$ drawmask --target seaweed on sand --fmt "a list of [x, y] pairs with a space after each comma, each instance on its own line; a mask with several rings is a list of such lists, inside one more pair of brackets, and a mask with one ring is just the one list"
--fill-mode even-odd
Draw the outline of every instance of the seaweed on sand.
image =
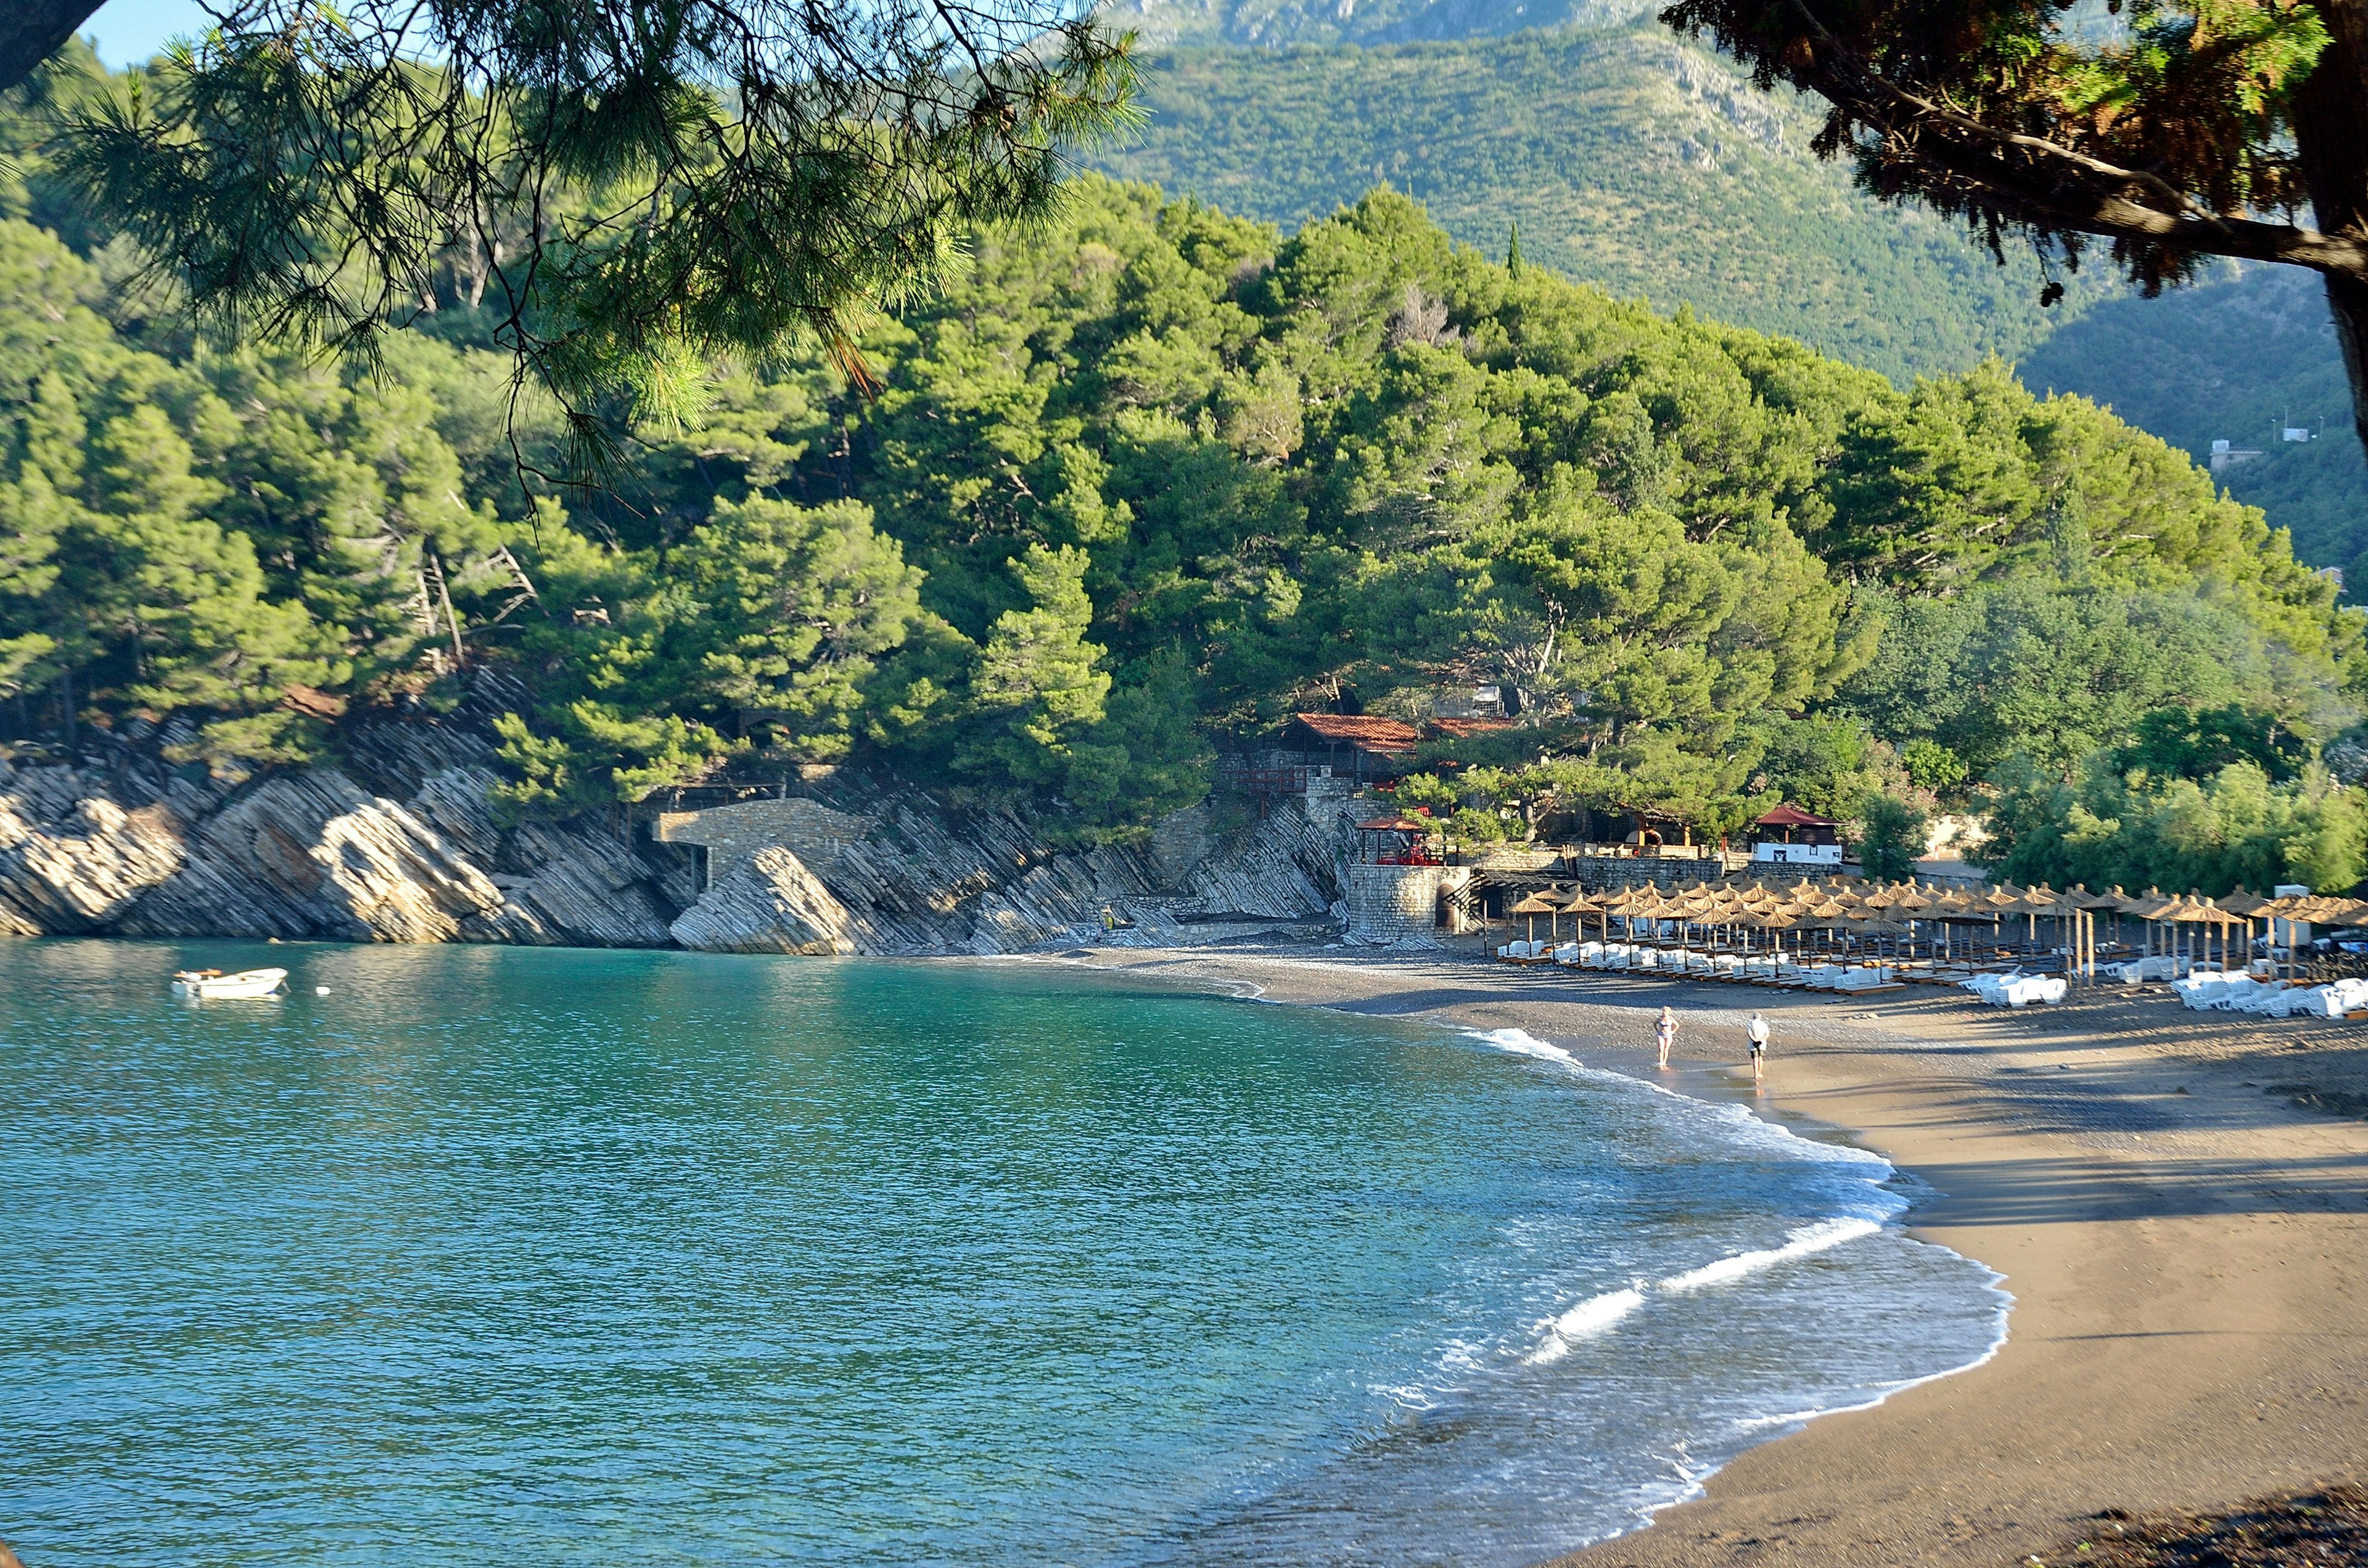
[[2368, 1568], [2368, 1491], [2347, 1483], [2256, 1499], [2223, 1515], [2210, 1516], [2179, 1514], [2139, 1517], [2113, 1508], [2099, 1514], [2079, 1539], [2042, 1556], [2025, 1557], [2023, 1563], [2057, 1568]]

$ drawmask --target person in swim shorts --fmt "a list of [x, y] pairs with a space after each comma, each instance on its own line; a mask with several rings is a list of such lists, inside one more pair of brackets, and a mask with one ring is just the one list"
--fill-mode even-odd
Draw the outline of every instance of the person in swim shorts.
[[1672, 1008], [1665, 1006], [1656, 1025], [1655, 1031], [1658, 1052], [1658, 1068], [1668, 1069], [1670, 1054], [1678, 1027], [1678, 1021]]
[[1769, 1035], [1768, 1025], [1759, 1012], [1754, 1011], [1747, 1026], [1747, 1038], [1755, 1085], [1761, 1081]]

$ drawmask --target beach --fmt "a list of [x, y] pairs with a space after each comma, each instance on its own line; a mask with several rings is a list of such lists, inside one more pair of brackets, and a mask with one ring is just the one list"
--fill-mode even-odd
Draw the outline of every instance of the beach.
[[[1289, 1003], [1530, 1033], [1588, 1062], [1707, 1097], [1746, 1100], [1771, 1118], [1841, 1129], [1930, 1187], [1909, 1217], [1913, 1233], [1998, 1269], [2015, 1299], [2005, 1346], [1981, 1367], [1898, 1392], [1875, 1407], [1831, 1414], [1740, 1456], [1652, 1525], [1561, 1560], [1565, 1568], [1641, 1568], [1662, 1564], [2007, 1564], [2068, 1551], [2105, 1511], [2213, 1513], [2275, 1490], [2359, 1477], [2368, 1424], [2368, 1028], [2187, 1011], [2159, 989], [2128, 997], [2115, 990], [2061, 1007], [2008, 1012], [1925, 990], [1838, 997], [1485, 964], [1469, 959], [1236, 949], [1078, 951], [1077, 961]], [[1767, 1014], [1773, 1037], [1765, 1092], [1752, 1093], [1742, 1029], [1753, 1007]], [[1650, 1024], [1666, 1002], [1682, 1019], [1669, 1074], [1655, 1074]]]

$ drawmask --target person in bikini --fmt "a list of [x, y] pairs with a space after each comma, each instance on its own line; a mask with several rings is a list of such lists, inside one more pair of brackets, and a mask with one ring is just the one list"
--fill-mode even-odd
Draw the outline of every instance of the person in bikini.
[[1670, 1054], [1678, 1027], [1678, 1021], [1672, 1008], [1665, 1006], [1656, 1025], [1655, 1031], [1658, 1052], [1658, 1068], [1665, 1070], [1668, 1068]]

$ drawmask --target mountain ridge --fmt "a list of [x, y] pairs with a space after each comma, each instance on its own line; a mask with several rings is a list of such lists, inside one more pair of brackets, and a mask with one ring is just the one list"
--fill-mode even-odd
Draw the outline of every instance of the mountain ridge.
[[2045, 279], [2033, 259], [2011, 255], [2001, 267], [1949, 222], [1920, 210], [1886, 207], [1852, 187], [1847, 167], [1817, 160], [1807, 149], [1817, 121], [1811, 107], [1786, 94], [1761, 93], [1729, 62], [1651, 23], [1527, 30], [1503, 37], [1447, 42], [1172, 48], [1146, 55], [1148, 125], [1133, 144], [1099, 152], [1093, 165], [1292, 229], [1384, 184], [1417, 198], [1453, 238], [1500, 257], [1517, 222], [1525, 259], [1611, 291], [1793, 337], [1904, 382], [1918, 374], [1960, 370], [1990, 355], [2013, 359], [2118, 285], [2093, 273], [2069, 278], [2069, 298], [2051, 312], [2038, 304]]
[[1650, 15], [1651, 0], [1332, 0], [1327, 4], [1311, 4], [1306, 0], [1121, 0], [1099, 13], [1114, 28], [1134, 31], [1144, 43], [1164, 47], [1223, 45], [1262, 49], [1347, 43], [1367, 45], [1499, 37], [1528, 29], [1617, 27]]

